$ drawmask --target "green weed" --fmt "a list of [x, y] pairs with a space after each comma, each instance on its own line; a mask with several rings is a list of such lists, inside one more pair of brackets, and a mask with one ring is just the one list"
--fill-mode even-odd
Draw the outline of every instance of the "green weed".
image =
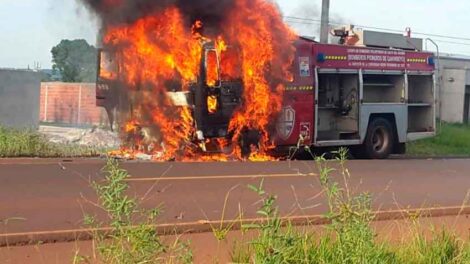
[[261, 205], [257, 213], [265, 220], [261, 223], [256, 223], [243, 225], [244, 229], [258, 230], [259, 234], [254, 240], [250, 241], [245, 245], [237, 245], [232, 255], [234, 263], [315, 263], [314, 253], [316, 250], [313, 236], [301, 233], [288, 222], [284, 222], [279, 215], [278, 209], [275, 205], [277, 200], [276, 196], [267, 193], [264, 189], [264, 181], [261, 181], [258, 187], [253, 185], [247, 186], [261, 198]]
[[[435, 233], [429, 240], [417, 231], [414, 239], [396, 246], [376, 240], [377, 235], [370, 225], [374, 218], [371, 208], [371, 197], [368, 193], [353, 194], [348, 185], [350, 175], [346, 165], [347, 150], [342, 149], [336, 153], [337, 159], [334, 163], [339, 164], [339, 169], [333, 169], [327, 160], [322, 157], [315, 158], [319, 172], [319, 180], [329, 207], [329, 211], [325, 216], [329, 221], [323, 233], [319, 234], [312, 232], [312, 228], [294, 228], [291, 223], [281, 221], [276, 204], [276, 197], [266, 193], [263, 187], [263, 181], [257, 186], [248, 186], [261, 197], [262, 205], [258, 211], [259, 215], [265, 217], [265, 222], [261, 224], [251, 224], [246, 227], [258, 230], [258, 236], [244, 244], [238, 242], [232, 254], [233, 263], [289, 263], [358, 264], [380, 263], [389, 264], [401, 263], [422, 264], [428, 263], [435, 264], [451, 264], [470, 263], [470, 253], [468, 245], [446, 232]], [[337, 172], [343, 179], [342, 183], [333, 180], [331, 176], [333, 172]]]
[[421, 264], [432, 263], [441, 264], [450, 263], [454, 264], [465, 263], [470, 263], [470, 245], [459, 239], [455, 235], [444, 229], [439, 231], [435, 230], [431, 230], [431, 235], [426, 236], [420, 229], [421, 229], [416, 219], [412, 224], [413, 237], [409, 242], [403, 243], [403, 245], [396, 248], [399, 263]]
[[[248, 185], [249, 189], [258, 195], [260, 203], [257, 213], [263, 221], [242, 225], [242, 234], [249, 230], [256, 236], [236, 241], [231, 255], [233, 263], [276, 264], [286, 263], [355, 264], [428, 264], [459, 264], [470, 263], [470, 245], [448, 231], [436, 231], [427, 236], [422, 233], [422, 227], [417, 224], [419, 219], [414, 219], [415, 225], [411, 225], [414, 237], [397, 244], [378, 241], [376, 232], [371, 226], [375, 214], [371, 210], [371, 195], [364, 193], [354, 194], [349, 186], [350, 176], [346, 163], [347, 151], [342, 149], [336, 153], [337, 161], [330, 161], [317, 156], [318, 180], [329, 209], [325, 216], [329, 223], [319, 232], [314, 232], [312, 226], [296, 227], [290, 222], [281, 217], [277, 203], [278, 197], [267, 192], [263, 180], [257, 185]], [[127, 172], [121, 169], [116, 161], [109, 160], [105, 168], [105, 178], [103, 182], [92, 184], [99, 197], [99, 203], [108, 214], [109, 219], [103, 223], [99, 222], [95, 216], [85, 216], [85, 222], [88, 226], [97, 228], [109, 225], [112, 230], [108, 233], [93, 233], [96, 256], [83, 257], [76, 253], [73, 263], [101, 263], [122, 264], [145, 263], [192, 263], [193, 257], [188, 244], [177, 238], [174, 243], [168, 244], [164, 243], [155, 231], [154, 224], [161, 212], [161, 207], [146, 211], [140, 208], [138, 200], [127, 195], [129, 187], [125, 180], [129, 177]], [[213, 233], [218, 242], [226, 240], [234, 225], [222, 226], [212, 226]], [[228, 193], [223, 206], [227, 207]], [[222, 214], [222, 222], [225, 218], [225, 209]], [[332, 177], [333, 173], [341, 178]], [[332, 162], [336, 164], [333, 169]]]
[[36, 131], [27, 129], [21, 130], [0, 127], [0, 158], [11, 157], [42, 157], [46, 158], [61, 157], [89, 157], [98, 156], [105, 151], [91, 147], [80, 146], [71, 144], [60, 144], [50, 143], [43, 135]]
[[[99, 198], [99, 204], [108, 213], [108, 220], [104, 223], [99, 222], [95, 216], [85, 216], [85, 225], [97, 229], [104, 226], [110, 226], [112, 230], [108, 233], [94, 232], [93, 236], [97, 251], [96, 259], [88, 263], [132, 264], [137, 263], [192, 263], [192, 255], [188, 244], [177, 239], [170, 246], [163, 243], [156, 231], [155, 225], [157, 217], [161, 214], [161, 207], [150, 210], [141, 209], [136, 198], [130, 197], [126, 194], [130, 186], [125, 181], [129, 176], [127, 172], [119, 167], [118, 161], [108, 160], [104, 170], [105, 174], [105, 178], [103, 182], [94, 182], [93, 186], [97, 193]], [[76, 257], [76, 259], [87, 261], [91, 258]]]

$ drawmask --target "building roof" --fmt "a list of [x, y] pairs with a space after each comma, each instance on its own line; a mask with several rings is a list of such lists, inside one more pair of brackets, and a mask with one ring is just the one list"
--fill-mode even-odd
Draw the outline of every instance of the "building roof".
[[[440, 59], [454, 60], [465, 61], [470, 61], [470, 56], [466, 55], [456, 54], [444, 53], [440, 53], [439, 56]], [[435, 52], [436, 56], [438, 55]]]

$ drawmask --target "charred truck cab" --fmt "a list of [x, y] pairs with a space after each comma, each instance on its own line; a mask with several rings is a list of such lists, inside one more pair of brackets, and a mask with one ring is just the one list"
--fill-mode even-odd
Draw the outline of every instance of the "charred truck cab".
[[192, 100], [197, 139], [201, 141], [214, 138], [223, 138], [227, 137], [229, 133], [228, 129], [230, 121], [235, 111], [242, 103], [243, 89], [243, 84], [240, 79], [231, 80], [228, 78], [222, 78], [220, 66], [221, 57], [214, 45], [215, 44], [211, 42], [204, 44], [201, 61], [199, 78], [197, 82], [190, 85], [190, 92]]
[[[358, 33], [341, 35], [340, 45], [320, 44], [308, 38], [300, 38], [295, 42], [296, 51], [293, 71], [294, 81], [286, 84], [283, 101], [283, 107], [278, 119], [274, 139], [278, 152], [283, 152], [290, 148], [302, 145], [314, 148], [347, 146], [358, 156], [374, 159], [383, 159], [394, 153], [402, 153], [406, 150], [405, 144], [410, 141], [434, 136], [436, 131], [435, 65], [434, 54], [420, 51], [415, 45], [409, 45], [411, 39], [400, 35], [390, 35], [392, 43], [376, 41], [383, 38], [369, 38], [365, 32]], [[224, 76], [222, 59], [213, 43], [204, 43], [200, 71], [197, 81], [191, 84], [188, 92], [184, 93], [180, 92], [168, 93], [171, 98], [185, 97], [184, 103], [175, 103], [175, 105], [189, 105], [192, 110], [196, 134], [193, 139], [202, 142], [208, 139], [224, 138], [229, 136], [229, 123], [236, 110], [243, 102], [243, 84], [242, 79]], [[97, 88], [97, 101], [99, 106], [105, 107], [113, 123], [113, 109], [120, 105], [116, 88], [103, 77], [106, 64], [102, 56]], [[368, 44], [368, 38], [376, 40]]]
[[[215, 43], [211, 41], [201, 41], [202, 48], [199, 71], [196, 80], [188, 84], [188, 91], [181, 91], [181, 84], [175, 86], [175, 89], [171, 89], [166, 92], [166, 96], [175, 107], [189, 107], [194, 121], [194, 134], [192, 140], [200, 146], [202, 151], [206, 152], [221, 151], [212, 148], [210, 143], [212, 139], [229, 138], [229, 124], [235, 112], [243, 102], [243, 83], [238, 74], [226, 74], [221, 65], [225, 58], [216, 47]], [[120, 70], [116, 61], [118, 56], [101, 49], [98, 53], [98, 71], [96, 93], [97, 106], [105, 108], [108, 116], [111, 128], [132, 118], [133, 113], [132, 96], [125, 86], [125, 81], [120, 79]], [[224, 54], [237, 51], [228, 46], [224, 49]]]

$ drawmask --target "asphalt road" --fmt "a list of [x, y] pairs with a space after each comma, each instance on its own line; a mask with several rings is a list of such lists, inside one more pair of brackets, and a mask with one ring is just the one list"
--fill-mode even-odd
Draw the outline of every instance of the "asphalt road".
[[[285, 216], [302, 216], [319, 215], [325, 213], [327, 208], [322, 195], [317, 168], [313, 161], [293, 162], [244, 163], [240, 162], [226, 163], [148, 163], [128, 162], [121, 165], [131, 174], [129, 194], [141, 198], [144, 206], [149, 208], [162, 205], [164, 210], [159, 220], [159, 224], [198, 223], [209, 220], [235, 219], [241, 210], [244, 218], [257, 218], [256, 212], [259, 205], [259, 197], [246, 187], [250, 184], [258, 185], [263, 177], [266, 192], [277, 195], [281, 214]], [[90, 182], [102, 180], [101, 168], [104, 164], [104, 160], [0, 160], [0, 235], [13, 234], [45, 233], [64, 230], [74, 230], [83, 228], [82, 220], [85, 214], [97, 215], [104, 220], [106, 216], [102, 209], [95, 206], [97, 199], [94, 191], [90, 186]], [[372, 194], [374, 210], [381, 211], [398, 210], [414, 208], [458, 207], [463, 204], [470, 188], [470, 160], [462, 159], [451, 159], [447, 160], [394, 160], [372, 161], [364, 160], [348, 161], [346, 165], [351, 174], [348, 185], [352, 192], [368, 192]], [[333, 179], [343, 183], [342, 177], [337, 175]]]

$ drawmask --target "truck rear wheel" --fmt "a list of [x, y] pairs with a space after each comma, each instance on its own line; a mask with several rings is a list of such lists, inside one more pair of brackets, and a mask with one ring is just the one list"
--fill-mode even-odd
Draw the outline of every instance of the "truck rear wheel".
[[364, 153], [367, 158], [372, 159], [386, 159], [391, 153], [393, 149], [394, 143], [394, 138], [393, 127], [387, 119], [381, 118], [376, 118], [371, 121], [369, 125], [367, 135], [364, 144]]

